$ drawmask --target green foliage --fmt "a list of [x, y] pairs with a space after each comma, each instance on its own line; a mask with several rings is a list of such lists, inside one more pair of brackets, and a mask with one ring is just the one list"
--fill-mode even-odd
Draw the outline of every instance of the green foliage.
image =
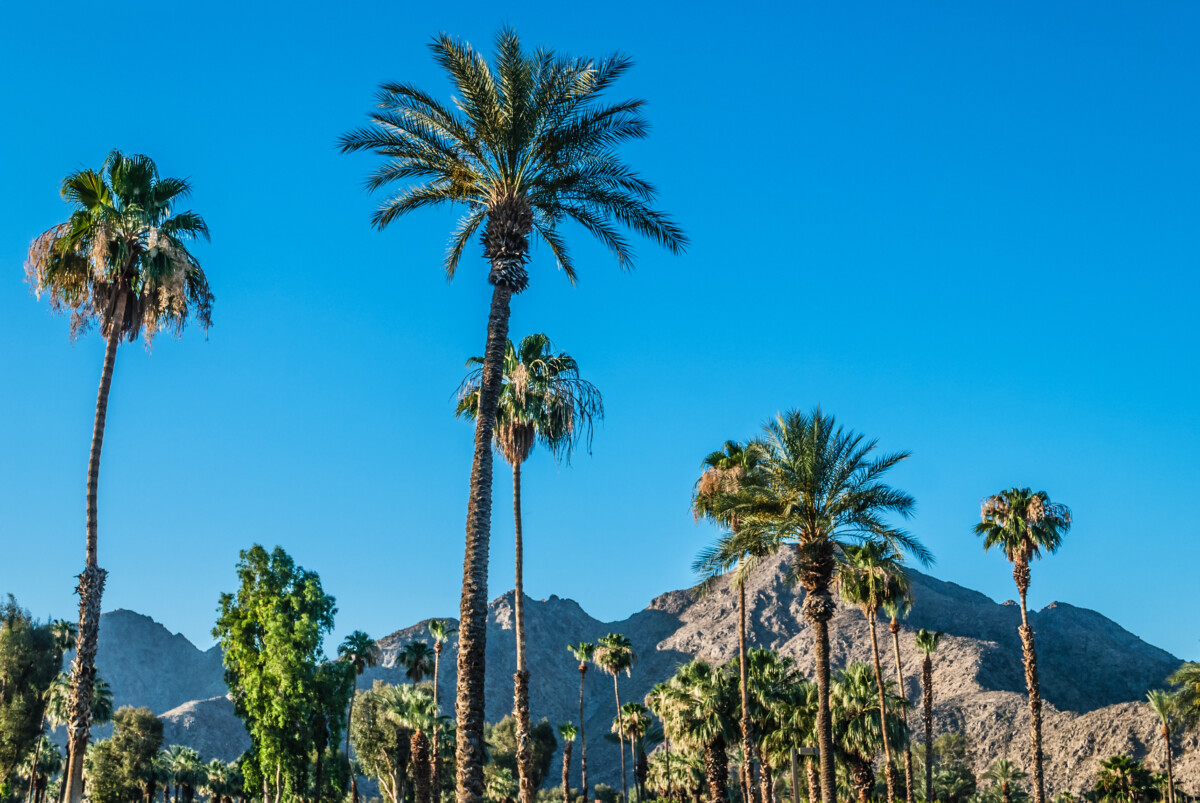
[[1028, 488], [1010, 488], [986, 499], [981, 510], [981, 522], [975, 526], [976, 534], [984, 537], [984, 549], [998, 547], [1010, 562], [1026, 565], [1031, 558], [1040, 558], [1042, 552], [1053, 553], [1060, 547], [1064, 535], [1071, 527], [1071, 512], [1065, 505], [1052, 503], [1044, 491], [1033, 492]]
[[516, 795], [518, 784], [513, 770], [506, 766], [500, 766], [493, 762], [484, 766], [484, 799], [490, 803], [512, 803]]
[[397, 663], [406, 669], [406, 677], [414, 683], [419, 683], [428, 675], [432, 673], [435, 667], [435, 655], [433, 650], [425, 641], [414, 641], [404, 647], [397, 656]]
[[42, 731], [42, 723], [49, 690], [62, 659], [62, 653], [51, 626], [39, 624], [9, 595], [6, 602], [0, 605], [0, 782], [11, 781], [17, 767], [34, 748]]
[[[934, 798], [943, 803], [960, 803], [977, 792], [978, 782], [973, 770], [974, 760], [973, 749], [965, 734], [953, 733], [938, 737], [933, 744], [934, 773], [933, 778]], [[914, 777], [923, 777], [926, 758], [925, 744], [913, 746]]]
[[1200, 663], [1190, 662], [1180, 667], [1167, 679], [1176, 688], [1175, 710], [1187, 727], [1195, 727], [1200, 724]]
[[1029, 799], [1029, 795], [1021, 781], [1027, 778], [1027, 774], [1006, 758], [1001, 758], [991, 764], [982, 776], [982, 780], [988, 781], [990, 785], [984, 790], [985, 799], [1002, 801], [1002, 803], [1023, 803]]
[[220, 615], [213, 632], [224, 652], [225, 676], [239, 717], [245, 722], [262, 775], [273, 782], [279, 769], [283, 786], [275, 794], [290, 790], [293, 796], [308, 798], [313, 765], [328, 745], [339, 740], [355, 675], [354, 665], [348, 662], [322, 663], [323, 637], [332, 629], [336, 601], [322, 590], [318, 576], [297, 566], [279, 546], [269, 554], [262, 546], [256, 545], [241, 553], [237, 569], [240, 587], [236, 594], [221, 594]]
[[594, 799], [601, 801], [601, 803], [620, 803], [622, 796], [619, 791], [602, 783], [598, 783], [594, 785], [593, 793]]
[[[89, 748], [86, 765], [89, 798], [95, 803], [134, 803], [144, 799], [155, 782], [156, 762], [163, 739], [163, 723], [147, 708], [122, 707], [113, 716], [114, 729], [112, 738], [99, 741]], [[197, 778], [197, 772], [202, 770], [197, 753], [190, 751], [191, 762], [177, 761], [173, 768], [180, 783], [189, 782], [194, 786]]]
[[351, 725], [351, 739], [356, 755], [364, 773], [377, 780], [386, 799], [396, 803], [403, 801], [409, 783], [412, 734], [419, 728], [428, 734], [437, 718], [430, 689], [406, 684], [395, 686], [376, 680], [371, 690], [359, 692], [356, 697]]
[[1101, 762], [1101, 768], [1094, 788], [1085, 794], [1085, 798], [1090, 801], [1103, 801], [1115, 803], [1151, 803], [1161, 798], [1161, 788], [1165, 780], [1149, 770], [1139, 761], [1121, 753]]
[[[511, 715], [492, 725], [485, 725], [484, 736], [490, 758], [490, 764], [509, 771], [513, 778], [517, 777], [516, 747], [516, 721]], [[547, 775], [558, 746], [554, 727], [544, 718], [532, 727], [530, 734], [533, 745], [533, 768], [532, 779], [534, 788], [540, 788]]]

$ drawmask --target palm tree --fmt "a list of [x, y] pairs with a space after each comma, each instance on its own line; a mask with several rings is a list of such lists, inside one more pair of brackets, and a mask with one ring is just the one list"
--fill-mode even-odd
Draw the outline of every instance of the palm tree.
[[645, 797], [645, 786], [646, 764], [645, 741], [652, 724], [646, 705], [635, 701], [623, 703], [618, 717], [614, 718], [611, 729], [612, 733], [622, 737], [629, 743], [631, 759], [634, 765], [635, 777], [635, 787], [638, 799], [642, 801]]
[[867, 542], [861, 545], [845, 545], [842, 549], [836, 583], [845, 602], [859, 606], [868, 622], [871, 639], [873, 663], [878, 694], [885, 777], [888, 803], [895, 803], [895, 779], [887, 728], [883, 726], [887, 711], [876, 625], [880, 608], [886, 603], [903, 597], [907, 592], [908, 584], [900, 556], [885, 542]]
[[562, 781], [563, 803], [571, 803], [569, 782], [572, 747], [577, 734], [575, 726], [570, 722], [558, 724], [557, 729], [559, 736], [563, 743], [563, 758]]
[[406, 669], [405, 676], [415, 684], [421, 683], [427, 675], [434, 671], [436, 655], [434, 650], [424, 641], [414, 641], [405, 646], [397, 655], [397, 663]]
[[[883, 601], [883, 610], [890, 620], [889, 629], [892, 639], [899, 694], [907, 701], [907, 694], [905, 689], [899, 642], [899, 619], [906, 616], [911, 606], [911, 588], [907, 587], [901, 596]], [[905, 791], [906, 803], [914, 803], [912, 753], [910, 740], [905, 747]], [[908, 732], [907, 707], [901, 711], [905, 731]]]
[[493, 65], [469, 45], [442, 33], [431, 45], [436, 63], [450, 75], [457, 95], [452, 106], [407, 83], [383, 83], [371, 123], [340, 138], [343, 152], [371, 150], [387, 158], [367, 182], [372, 190], [399, 183], [406, 185], [377, 209], [372, 222], [381, 229], [403, 215], [426, 206], [463, 205], [466, 211], [451, 241], [446, 260], [447, 275], [453, 277], [467, 244], [480, 232], [493, 290], [484, 354], [469, 495], [458, 660], [457, 729], [458, 803], [478, 803], [484, 792], [483, 775], [484, 677], [492, 475], [491, 445], [499, 396], [511, 298], [528, 285], [529, 236], [536, 235], [545, 243], [568, 278], [575, 281], [575, 268], [558, 225], [573, 219], [610, 248], [622, 268], [632, 265], [633, 253], [617, 224], [623, 225], [678, 254], [686, 247], [686, 235], [665, 215], [652, 207], [657, 191], [618, 158], [617, 145], [648, 135], [639, 99], [603, 105], [600, 98], [633, 64], [620, 55], [597, 60], [564, 57], [548, 50], [526, 53], [513, 30], [500, 31]]
[[1190, 728], [1200, 724], [1200, 663], [1190, 662], [1183, 665], [1168, 677], [1168, 682], [1177, 687], [1175, 694], [1176, 698], [1176, 709], [1184, 725]]
[[924, 654], [922, 673], [922, 698], [925, 739], [925, 801], [933, 801], [933, 762], [932, 721], [933, 691], [933, 668], [932, 655], [936, 650], [943, 634], [942, 632], [932, 632], [922, 628], [917, 631], [915, 640], [917, 648]]
[[[59, 713], [53, 720], [52, 729], [66, 723], [66, 698], [62, 693], [62, 689], [67, 689], [69, 695], [69, 685], [61, 685], [57, 682], [59, 678], [67, 678], [60, 672], [43, 693], [40, 703], [42, 712], [39, 734], [44, 733], [50, 716], [51, 695], [57, 692], [59, 699], [56, 703]], [[76, 626], [67, 620], [58, 619], [50, 623], [50, 631], [53, 637], [54, 651], [53, 665], [60, 666], [64, 655], [70, 648], [76, 633]], [[35, 770], [30, 776], [27, 798], [27, 803], [33, 803], [34, 794], [40, 794], [36, 788], [35, 780], [39, 777]], [[35, 747], [31, 765], [36, 770], [39, 765], [39, 755], [44, 743], [51, 744], [40, 736]]]
[[915, 503], [911, 497], [881, 481], [886, 472], [909, 456], [908, 451], [874, 457], [877, 442], [841, 428], [832, 416], [825, 416], [819, 408], [808, 414], [792, 409], [766, 424], [758, 445], [764, 452], [759, 468], [747, 476], [733, 502], [739, 512], [740, 531], [749, 537], [771, 539], [776, 545], [790, 544], [795, 554], [791, 571], [806, 591], [802, 611], [812, 625], [819, 704], [817, 733], [823, 801], [835, 801], [836, 786], [830, 709], [829, 622], [836, 608], [830, 594], [838, 549], [850, 542], [880, 542], [890, 545], [895, 552], [906, 552], [925, 565], [932, 561], [930, 553], [913, 536], [886, 523], [887, 515], [909, 516]]
[[739, 614], [739, 650], [742, 746], [746, 759], [743, 763], [743, 786], [747, 790], [750, 803], [759, 801], [757, 772], [752, 760], [753, 726], [749, 713], [746, 670], [746, 603], [745, 582], [750, 572], [759, 560], [772, 552], [774, 545], [769, 539], [740, 536], [738, 512], [724, 498], [736, 495], [747, 472], [753, 471], [762, 454], [755, 444], [745, 445], [727, 440], [722, 450], [710, 453], [702, 463], [705, 468], [693, 491], [692, 508], [695, 519], [707, 518], [730, 529], [716, 544], [702, 551], [693, 564], [693, 570], [707, 579], [701, 589], [709, 587], [715, 578], [733, 568], [737, 570], [730, 581], [738, 590]]
[[663, 720], [665, 732], [673, 742], [703, 752], [705, 774], [708, 782], [710, 803], [726, 803], [728, 778], [727, 744], [736, 735], [732, 725], [737, 718], [737, 693], [731, 672], [702, 660], [694, 660], [680, 668], [675, 675], [658, 689], [653, 700], [658, 715]]
[[[846, 760], [853, 786], [861, 803], [867, 803], [875, 782], [873, 766], [876, 756], [882, 748], [885, 732], [891, 743], [898, 744], [905, 738], [902, 721], [894, 712], [881, 718], [872, 669], [864, 663], [855, 663], [833, 676], [831, 706], [835, 747]], [[886, 685], [891, 712], [903, 707], [904, 701], [894, 694], [892, 685], [889, 681]], [[822, 800], [837, 800], [823, 796]]]
[[441, 711], [439, 700], [440, 668], [440, 659], [445, 644], [457, 631], [448, 620], [435, 620], [429, 622], [430, 634], [434, 641], [434, 663], [433, 702], [439, 721], [435, 722], [433, 732], [433, 744], [431, 770], [433, 780], [432, 787], [432, 803], [441, 803], [441, 772], [442, 762], [440, 717]]
[[1012, 803], [1013, 799], [1014, 785], [1028, 776], [1005, 757], [995, 761], [982, 775], [982, 779], [989, 781], [999, 787], [1002, 803]]
[[[747, 655], [748, 698], [751, 721], [757, 738], [752, 745], [753, 755], [763, 768], [761, 775], [761, 799], [768, 802], [774, 799], [773, 785], [774, 771], [792, 758], [792, 749], [810, 742], [815, 723], [815, 687], [803, 678], [793, 659], [768, 649], [750, 649]], [[793, 777], [793, 797], [798, 795], [798, 778]]]
[[[596, 387], [580, 377], [576, 360], [564, 352], [555, 353], [550, 338], [539, 332], [523, 338], [518, 346], [506, 341], [498, 403], [495, 414], [494, 435], [495, 446], [512, 468], [515, 534], [514, 626], [516, 641], [516, 672], [514, 676], [514, 717], [516, 725], [519, 792], [521, 803], [534, 803], [532, 742], [529, 709], [529, 676], [525, 652], [523, 570], [522, 465], [539, 441], [558, 457], [569, 458], [578, 440], [584, 436], [590, 444], [594, 419], [603, 417], [602, 397]], [[467, 364], [472, 370], [460, 388], [456, 413], [461, 417], [476, 419], [480, 405], [484, 357], [471, 357]]]
[[589, 663], [592, 659], [596, 649], [596, 644], [588, 642], [581, 642], [575, 645], [568, 644], [567, 649], [579, 663], [578, 668], [580, 675], [579, 710], [579, 732], [581, 744], [581, 792], [585, 800], [591, 800], [588, 794], [589, 788], [587, 774], [587, 749], [584, 712], [584, 683]]
[[1176, 704], [1176, 698], [1165, 690], [1158, 689], [1147, 692], [1147, 700], [1150, 708], [1160, 720], [1166, 758], [1167, 793], [1167, 803], [1175, 803], [1175, 799], [1173, 775], [1173, 753], [1171, 741], [1175, 722]]
[[[347, 636], [337, 650], [339, 659], [347, 661], [354, 667], [357, 678], [361, 678], [367, 668], [378, 665], [380, 653], [377, 643], [365, 632], [356, 630]], [[355, 693], [352, 687], [348, 707], [345, 749], [352, 794], [352, 803], [358, 803], [359, 798], [355, 772], [351, 758], [350, 731], [349, 724], [352, 718]]]
[[1093, 797], [1103, 800], [1115, 800], [1127, 803], [1147, 803], [1155, 799], [1158, 791], [1154, 775], [1139, 761], [1123, 753], [1101, 762], [1101, 769], [1098, 774]]
[[47, 293], [52, 311], [71, 313], [71, 340], [97, 322], [106, 342], [88, 465], [86, 520], [86, 565], [79, 578], [80, 614], [73, 667], [67, 786], [71, 803], [79, 803], [82, 795], [83, 758], [89, 740], [91, 703], [102, 594], [106, 575], [97, 562], [97, 498], [100, 461], [109, 394], [117, 347], [122, 340], [134, 341], [143, 332], [148, 343], [164, 327], [180, 335], [190, 314], [206, 332], [211, 323], [212, 296], [205, 274], [185, 244], [194, 237], [209, 237], [205, 220], [190, 211], [171, 215], [171, 206], [190, 195], [191, 187], [186, 179], [160, 178], [153, 160], [141, 155], [126, 156], [114, 149], [98, 172], [87, 168], [64, 178], [60, 195], [74, 207], [69, 219], [38, 236], [30, 247], [25, 265], [27, 279], [38, 298]]
[[[593, 654], [593, 662], [603, 671], [614, 678], [614, 695], [616, 700], [617, 718], [621, 717], [621, 706], [618, 681], [619, 675], [623, 670], [629, 676], [637, 657], [630, 640], [624, 634], [610, 633], [598, 639], [599, 643]], [[628, 802], [627, 778], [624, 753], [623, 728], [618, 730], [622, 777], [622, 800]]]
[[1044, 491], [1033, 492], [1028, 488], [1012, 488], [986, 498], [981, 507], [981, 520], [975, 527], [975, 533], [984, 537], [984, 548], [999, 547], [1013, 566], [1013, 575], [1020, 597], [1021, 625], [1019, 629], [1022, 645], [1031, 720], [1033, 780], [1035, 803], [1046, 803], [1043, 764], [1041, 700], [1033, 629], [1029, 625], [1026, 600], [1030, 579], [1030, 559], [1041, 557], [1042, 552], [1055, 553], [1071, 525], [1071, 512], [1066, 505], [1051, 502]]

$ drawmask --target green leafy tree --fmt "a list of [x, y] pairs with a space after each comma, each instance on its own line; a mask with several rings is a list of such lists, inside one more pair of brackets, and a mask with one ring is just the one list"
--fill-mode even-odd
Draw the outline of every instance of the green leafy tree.
[[297, 797], [307, 797], [312, 745], [323, 739], [337, 743], [346, 696], [339, 699], [336, 713], [329, 710], [331, 677], [322, 677], [323, 638], [334, 627], [335, 599], [323, 592], [318, 575], [298, 566], [279, 546], [270, 553], [256, 545], [241, 552], [237, 570], [240, 586], [236, 594], [223, 593], [220, 598], [220, 614], [213, 632], [223, 650], [226, 681], [238, 715], [246, 725], [264, 784], [263, 803], [281, 801], [289, 789]]
[[570, 776], [571, 756], [573, 744], [577, 735], [577, 730], [572, 722], [567, 722], [557, 725], [558, 735], [563, 744], [562, 794], [564, 803], [572, 803], [569, 784]]
[[93, 751], [88, 783], [88, 798], [96, 803], [132, 803], [149, 800], [155, 784], [155, 761], [163, 742], [163, 723], [147, 708], [122, 707], [113, 716], [113, 736], [97, 743]]
[[[603, 417], [602, 398], [596, 386], [580, 377], [576, 360], [565, 352], [555, 353], [548, 335], [537, 333], [524, 337], [516, 347], [511, 340], [506, 340], [494, 426], [493, 443], [512, 468], [515, 536], [514, 626], [516, 643], [516, 672], [514, 676], [514, 715], [519, 733], [518, 778], [520, 803], [533, 803], [537, 788], [531, 784], [532, 756], [529, 750], [529, 674], [525, 654], [523, 565], [522, 466], [536, 444], [540, 443], [558, 457], [569, 458], [577, 442], [583, 437], [590, 444], [594, 419]], [[467, 367], [472, 369], [460, 388], [456, 414], [472, 420], [478, 419], [482, 392], [484, 356], [468, 359]]]
[[[347, 636], [337, 650], [340, 659], [346, 661], [353, 667], [356, 679], [361, 677], [368, 667], [377, 666], [380, 656], [380, 651], [375, 641], [365, 632], [356, 630]], [[359, 797], [355, 773], [352, 765], [350, 745], [350, 728], [347, 726], [345, 752], [353, 803], [358, 803]], [[348, 704], [347, 723], [353, 719], [352, 709], [355, 697], [352, 690]]]
[[[619, 676], [623, 671], [629, 677], [637, 657], [630, 640], [624, 634], [610, 633], [598, 639], [598, 645], [593, 654], [593, 662], [604, 672], [613, 678], [617, 715], [620, 719], [622, 710], [619, 689]], [[618, 731], [622, 776], [622, 801], [628, 801], [627, 776], [625, 762], [623, 728]]]
[[41, 734], [48, 694], [62, 657], [50, 626], [37, 623], [28, 612], [20, 607], [12, 595], [8, 595], [6, 602], [0, 603], [0, 784], [11, 784], [17, 769], [31, 751], [35, 751]]
[[890, 516], [910, 516], [915, 501], [908, 494], [888, 486], [883, 480], [888, 471], [908, 457], [908, 452], [876, 455], [877, 442], [845, 429], [818, 409], [809, 414], [792, 409], [766, 424], [757, 445], [764, 452], [758, 468], [749, 474], [729, 503], [738, 511], [740, 531], [755, 539], [764, 538], [793, 549], [792, 573], [805, 590], [802, 612], [812, 626], [818, 693], [817, 745], [819, 752], [822, 800], [834, 801], [836, 789], [830, 697], [829, 622], [836, 608], [830, 592], [836, 565], [835, 555], [846, 544], [870, 542], [887, 544], [897, 553], [906, 553], [926, 565], [933, 556], [912, 535], [887, 523]]
[[[925, 738], [924, 743], [927, 756], [931, 755], [933, 715], [933, 656], [943, 635], [940, 631], [932, 632], [922, 628], [917, 631], [915, 639], [917, 648], [923, 654], [922, 679], [922, 699], [923, 719]], [[933, 800], [933, 760], [927, 760], [924, 767], [925, 783], [925, 797], [927, 801]]]
[[1172, 738], [1176, 722], [1177, 698], [1160, 688], [1147, 692], [1147, 702], [1150, 708], [1160, 721], [1165, 753], [1165, 763], [1167, 779], [1167, 803], [1175, 803]]
[[597, 645], [590, 642], [581, 642], [575, 645], [568, 644], [567, 649], [578, 662], [578, 670], [580, 674], [579, 709], [579, 733], [581, 744], [581, 793], [585, 801], [591, 800], [588, 794], [589, 787], [587, 771], [587, 748], [584, 709], [584, 686], [588, 665], [592, 661]]
[[1013, 575], [1019, 594], [1022, 625], [1018, 628], [1023, 647], [1023, 656], [1031, 719], [1033, 787], [1035, 803], [1046, 803], [1043, 771], [1042, 708], [1034, 632], [1029, 624], [1026, 601], [1030, 578], [1030, 561], [1046, 553], [1056, 552], [1071, 524], [1071, 512], [1067, 506], [1051, 502], [1045, 491], [1033, 492], [1028, 488], [1012, 488], [986, 498], [981, 507], [981, 520], [975, 527], [975, 533], [983, 537], [985, 551], [997, 546], [1013, 565]]
[[69, 802], [78, 803], [82, 796], [82, 761], [90, 735], [91, 694], [105, 572], [97, 563], [97, 500], [99, 469], [108, 401], [117, 347], [123, 339], [131, 342], [143, 333], [148, 344], [164, 327], [178, 337], [190, 316], [206, 331], [210, 327], [213, 298], [205, 274], [186, 244], [195, 237], [209, 237], [204, 219], [190, 211], [172, 213], [172, 208], [189, 195], [192, 187], [186, 179], [160, 177], [154, 162], [144, 155], [127, 156], [114, 149], [98, 171], [87, 169], [68, 175], [61, 184], [61, 197], [74, 207], [68, 220], [42, 233], [30, 246], [25, 266], [27, 279], [38, 298], [47, 293], [52, 311], [71, 313], [71, 340], [97, 322], [106, 342], [88, 465], [85, 569], [79, 578], [80, 615], [72, 674], [73, 695], [69, 731]]
[[493, 64], [467, 44], [442, 34], [431, 45], [436, 63], [449, 74], [458, 96], [451, 106], [409, 83], [384, 83], [370, 125], [342, 136], [343, 151], [373, 151], [387, 159], [367, 182], [371, 190], [398, 184], [404, 187], [377, 210], [373, 222], [380, 228], [417, 209], [448, 205], [466, 208], [445, 259], [447, 275], [453, 277], [467, 244], [480, 232], [493, 291], [484, 356], [469, 497], [458, 659], [458, 803], [477, 803], [484, 793], [483, 774], [484, 676], [492, 474], [491, 452], [512, 296], [528, 285], [529, 237], [536, 236], [545, 242], [568, 278], [575, 281], [575, 267], [559, 225], [572, 220], [609, 247], [622, 267], [632, 265], [632, 250], [617, 225], [625, 226], [679, 254], [687, 238], [671, 220], [651, 206], [657, 191], [623, 162], [616, 149], [621, 143], [646, 137], [649, 127], [637, 99], [604, 106], [601, 97], [631, 66], [631, 60], [619, 55], [599, 60], [572, 58], [546, 50], [526, 53], [516, 33], [506, 28], [498, 37]]
[[998, 793], [1001, 803], [1019, 803], [1028, 799], [1028, 795], [1018, 784], [1027, 777], [1027, 774], [1018, 768], [1006, 758], [1001, 758], [992, 763], [984, 773], [982, 779], [991, 783]]

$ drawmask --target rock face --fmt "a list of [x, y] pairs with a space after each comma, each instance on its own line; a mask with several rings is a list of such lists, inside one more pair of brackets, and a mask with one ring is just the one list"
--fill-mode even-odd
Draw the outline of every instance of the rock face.
[[[1046, 778], [1050, 794], [1089, 788], [1101, 760], [1121, 751], [1162, 765], [1162, 739], [1154, 717], [1142, 703], [1146, 690], [1159, 685], [1182, 662], [1094, 612], [1058, 602], [1030, 615], [1037, 639], [1045, 715]], [[979, 593], [913, 571], [914, 607], [899, 636], [907, 696], [918, 703], [920, 656], [913, 642], [918, 627], [946, 633], [934, 658], [936, 732], [963, 731], [975, 744], [977, 772], [1004, 755], [1023, 765], [1029, 753], [1029, 719], [1018, 635], [1019, 611], [1015, 603], [998, 604]], [[611, 631], [629, 636], [639, 657], [630, 677], [618, 677], [621, 702], [643, 699], [649, 689], [694, 657], [723, 662], [737, 654], [737, 597], [724, 580], [699, 597], [690, 590], [667, 592], [624, 621], [607, 623], [592, 618], [575, 602], [557, 597], [526, 603], [528, 660], [531, 670], [531, 715], [554, 723], [579, 720], [579, 670], [566, 644], [594, 640]], [[103, 620], [99, 671], [113, 684], [118, 703], [143, 704], [163, 713], [169, 739], [195, 746], [207, 758], [236, 756], [245, 746], [245, 732], [224, 695], [218, 651], [201, 652], [148, 618], [117, 611]], [[786, 554], [761, 565], [747, 584], [749, 642], [753, 646], [772, 648], [792, 657], [811, 675], [814, 662], [810, 634], [799, 612], [804, 593], [786, 582]], [[616, 708], [613, 678], [591, 667], [585, 677], [584, 722], [588, 738], [589, 780], [620, 787], [619, 748], [601, 737], [610, 731]], [[515, 653], [513, 637], [513, 596], [511, 592], [491, 603], [488, 624], [486, 695], [486, 719], [497, 721], [511, 711]], [[870, 659], [868, 624], [859, 610], [840, 606], [829, 626], [833, 666]], [[381, 638], [382, 663], [359, 679], [362, 689], [378, 678], [394, 683], [405, 681], [395, 655], [411, 640], [430, 640], [427, 621]], [[1177, 742], [1176, 774], [1188, 794], [1200, 794], [1200, 760], [1194, 735]], [[453, 716], [457, 651], [452, 640], [442, 654], [439, 693], [442, 711]], [[892, 673], [890, 637], [881, 619], [881, 648], [886, 650], [885, 672]], [[548, 778], [559, 779], [562, 769], [552, 766]]]

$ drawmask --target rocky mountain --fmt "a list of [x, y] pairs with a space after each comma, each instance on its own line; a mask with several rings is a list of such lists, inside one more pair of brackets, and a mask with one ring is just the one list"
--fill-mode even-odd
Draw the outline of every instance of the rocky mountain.
[[[1147, 689], [1161, 685], [1180, 660], [1142, 641], [1099, 613], [1057, 602], [1030, 615], [1037, 637], [1045, 711], [1046, 777], [1050, 793], [1088, 788], [1101, 760], [1122, 751], [1160, 765], [1163, 747], [1154, 719], [1142, 702]], [[978, 772], [1001, 755], [1020, 760], [1028, 754], [1029, 728], [1018, 634], [1019, 610], [1013, 602], [998, 604], [977, 592], [913, 571], [914, 607], [899, 636], [909, 698], [917, 701], [920, 657], [912, 638], [917, 627], [946, 632], [935, 658], [935, 701], [938, 732], [964, 731], [975, 744]], [[532, 716], [556, 722], [579, 719], [579, 671], [564, 646], [617, 631], [630, 637], [639, 656], [631, 676], [618, 678], [621, 701], [641, 700], [654, 684], [668, 678], [679, 665], [695, 657], [724, 662], [736, 654], [736, 597], [723, 580], [699, 597], [691, 590], [669, 591], [626, 620], [604, 623], [589, 616], [576, 602], [555, 596], [526, 604]], [[148, 705], [166, 720], [167, 739], [193, 745], [207, 757], [231, 758], [244, 748], [246, 736], [224, 695], [218, 650], [202, 652], [145, 617], [121, 610], [104, 616], [98, 665], [113, 687], [118, 703]], [[787, 582], [784, 556], [761, 565], [747, 584], [750, 642], [794, 657], [811, 674], [813, 666], [811, 638], [799, 612], [804, 593]], [[511, 710], [515, 653], [513, 639], [513, 597], [511, 592], [491, 603], [488, 623], [486, 709], [488, 721], [497, 721]], [[592, 668], [585, 678], [584, 721], [588, 736], [589, 776], [619, 787], [618, 747], [599, 737], [610, 730], [616, 707], [613, 679]], [[860, 610], [841, 606], [830, 625], [833, 665], [870, 660], [868, 625]], [[420, 623], [381, 638], [382, 664], [363, 675], [360, 688], [377, 679], [403, 683], [403, 670], [395, 664], [398, 651], [412, 639], [429, 640], [428, 623]], [[1200, 793], [1200, 760], [1195, 736], [1184, 736], [1175, 771], [1190, 795]], [[453, 714], [456, 649], [452, 641], [443, 654], [439, 694], [444, 712]], [[549, 778], [558, 778], [560, 770], [552, 766]]]

